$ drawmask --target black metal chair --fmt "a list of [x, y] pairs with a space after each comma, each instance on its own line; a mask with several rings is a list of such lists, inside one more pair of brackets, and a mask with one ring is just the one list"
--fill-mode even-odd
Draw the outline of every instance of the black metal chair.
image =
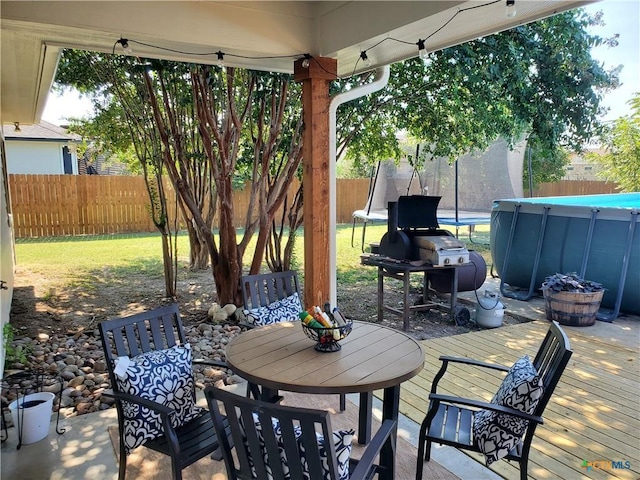
[[[148, 352], [156, 352], [187, 343], [177, 304], [168, 306], [122, 318], [100, 322], [99, 328], [112, 390], [109, 394], [115, 398], [118, 416], [118, 423], [120, 435], [120, 450], [119, 479], [124, 480], [126, 471], [127, 453], [123, 431], [132, 405], [161, 414], [163, 435], [145, 442], [144, 446], [169, 456], [171, 460], [173, 478], [178, 480], [182, 478], [182, 470], [203, 457], [213, 454], [219, 447], [211, 416], [205, 409], [194, 418], [178, 428], [173, 428], [171, 420], [174, 410], [160, 403], [121, 391], [118, 386], [114, 370], [118, 357], [132, 358]], [[196, 359], [192, 362], [226, 368], [226, 363]], [[191, 392], [195, 403], [195, 387]], [[218, 451], [216, 459], [221, 459]]]
[[[300, 298], [300, 292], [297, 274], [295, 271], [284, 271], [262, 274], [246, 275], [241, 277], [241, 286], [245, 311], [249, 311], [255, 309], [271, 305], [295, 294]], [[344, 411], [346, 407], [346, 397], [343, 393], [340, 397], [340, 411]], [[249, 323], [242, 323], [247, 328], [255, 328], [256, 325]], [[279, 320], [277, 321], [291, 321], [292, 319]], [[255, 386], [250, 385], [249, 388], [255, 388]]]
[[438, 384], [450, 364], [459, 364], [507, 372], [511, 368], [470, 359], [445, 356], [439, 357], [443, 364], [434, 379], [429, 397], [430, 402], [428, 410], [420, 428], [416, 480], [422, 480], [423, 462], [430, 460], [430, 451], [432, 442], [448, 445], [460, 449], [478, 452], [482, 452], [473, 434], [474, 416], [482, 410], [503, 413], [528, 422], [520, 441], [504, 458], [517, 461], [520, 469], [520, 479], [526, 480], [529, 454], [536, 427], [543, 422], [542, 415], [572, 354], [567, 336], [556, 322], [552, 322], [548, 331], [532, 363], [536, 370], [543, 384], [542, 393], [532, 413], [527, 413], [513, 408], [492, 403], [440, 394], [436, 393]]
[[[296, 293], [300, 296], [298, 277], [295, 270], [262, 274], [241, 276], [241, 287], [244, 305], [244, 309], [248, 311], [254, 309], [267, 306], [284, 299]], [[372, 393], [362, 393], [360, 397], [360, 425], [358, 439], [360, 443], [365, 444], [369, 441], [371, 434], [371, 427]], [[344, 411], [346, 407], [346, 395], [340, 394], [340, 411]], [[257, 389], [255, 385], [249, 384], [248, 387], [255, 398], [257, 398]], [[276, 393], [271, 397], [271, 401], [279, 401], [283, 398]], [[242, 324], [248, 328], [255, 328], [253, 324]]]
[[[385, 420], [359, 461], [344, 457], [349, 451], [341, 445], [337, 447], [330, 439], [334, 438], [328, 411], [292, 407], [246, 398], [211, 386], [204, 389], [216, 432], [220, 439], [221, 450], [229, 480], [242, 480], [272, 478], [278, 480], [286, 478], [301, 479], [305, 471], [311, 480], [338, 479], [340, 466], [349, 467], [349, 478], [353, 480], [373, 478], [380, 469], [374, 462], [383, 446], [391, 437], [397, 423], [392, 420]], [[318, 438], [317, 433], [322, 434], [322, 439]], [[230, 436], [224, 435], [229, 430]], [[229, 424], [228, 430], [225, 421]]]

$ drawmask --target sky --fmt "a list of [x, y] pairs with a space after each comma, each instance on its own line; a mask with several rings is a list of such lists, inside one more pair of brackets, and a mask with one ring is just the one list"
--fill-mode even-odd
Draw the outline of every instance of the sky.
[[[608, 69], [622, 64], [623, 68], [620, 74], [621, 86], [605, 96], [603, 105], [610, 108], [610, 112], [601, 119], [606, 120], [614, 120], [630, 113], [630, 108], [627, 103], [632, 97], [634, 92], [640, 92], [640, 0], [604, 0], [585, 7], [588, 12], [593, 14], [602, 9], [604, 15], [603, 20], [606, 26], [593, 28], [592, 33], [604, 37], [610, 37], [617, 33], [619, 34], [619, 44], [616, 48], [600, 47], [592, 49], [592, 56], [599, 61]], [[68, 92], [62, 95], [50, 93], [43, 115], [43, 120], [56, 124], [66, 123], [65, 117], [82, 117], [89, 116], [91, 112], [91, 103], [85, 98], [81, 98], [76, 92]]]

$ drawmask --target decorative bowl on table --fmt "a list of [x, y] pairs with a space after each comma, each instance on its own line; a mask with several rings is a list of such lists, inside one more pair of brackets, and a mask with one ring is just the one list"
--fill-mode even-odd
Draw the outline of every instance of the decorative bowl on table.
[[346, 324], [342, 326], [332, 327], [313, 327], [301, 322], [303, 330], [308, 337], [316, 342], [314, 349], [320, 352], [338, 352], [341, 348], [339, 341], [347, 337], [352, 330], [353, 322], [348, 319]]

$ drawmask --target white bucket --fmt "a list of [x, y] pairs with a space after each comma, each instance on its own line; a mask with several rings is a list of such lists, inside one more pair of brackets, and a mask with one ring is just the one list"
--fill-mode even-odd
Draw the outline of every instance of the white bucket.
[[27, 444], [34, 443], [47, 437], [50, 425], [53, 402], [55, 395], [50, 392], [40, 392], [26, 395], [15, 400], [8, 405], [11, 412], [14, 426], [17, 432], [20, 427], [22, 443]]

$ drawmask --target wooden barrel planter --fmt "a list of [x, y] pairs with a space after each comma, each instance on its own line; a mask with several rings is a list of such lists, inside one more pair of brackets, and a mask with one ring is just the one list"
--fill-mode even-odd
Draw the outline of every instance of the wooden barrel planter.
[[555, 291], [550, 288], [543, 288], [543, 292], [545, 301], [545, 311], [547, 319], [556, 321], [562, 325], [569, 326], [590, 326], [594, 324], [596, 320], [596, 316], [603, 298], [604, 290], [593, 292], [581, 292]]

